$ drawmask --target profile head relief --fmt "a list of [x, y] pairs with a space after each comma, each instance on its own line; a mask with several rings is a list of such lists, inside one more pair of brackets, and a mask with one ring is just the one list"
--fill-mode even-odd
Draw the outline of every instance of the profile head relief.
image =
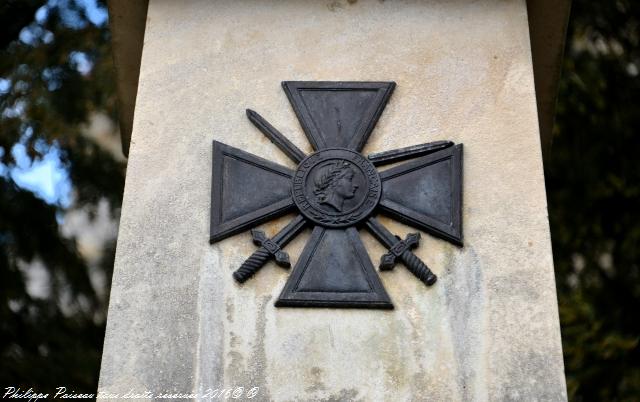
[[338, 161], [329, 164], [319, 169], [314, 178], [314, 194], [318, 203], [329, 205], [339, 212], [343, 209], [344, 200], [353, 198], [358, 187], [359, 186], [353, 183], [354, 173], [353, 169], [349, 163], [345, 161]]

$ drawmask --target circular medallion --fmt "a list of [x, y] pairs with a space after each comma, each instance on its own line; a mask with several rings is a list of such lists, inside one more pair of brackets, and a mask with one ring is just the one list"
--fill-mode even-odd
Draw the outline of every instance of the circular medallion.
[[366, 218], [373, 210], [379, 201], [381, 193], [381, 183], [379, 175], [374, 166], [362, 155], [356, 151], [340, 148], [331, 148], [318, 151], [301, 161], [294, 176], [292, 189], [294, 201], [303, 215], [318, 224], [328, 227], [343, 227], [350, 226]]

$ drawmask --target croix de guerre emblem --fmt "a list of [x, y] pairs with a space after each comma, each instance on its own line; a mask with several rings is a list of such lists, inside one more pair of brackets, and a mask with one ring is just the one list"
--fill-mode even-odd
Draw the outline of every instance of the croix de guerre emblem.
[[[420, 233], [410, 233], [404, 240], [394, 235], [376, 219], [376, 214], [383, 214], [457, 245], [462, 246], [461, 202], [462, 198], [462, 144], [440, 141], [367, 155], [360, 154], [395, 88], [395, 82], [310, 82], [288, 81], [281, 84], [315, 152], [308, 156], [257, 113], [247, 109], [248, 119], [298, 166], [293, 170], [219, 142], [213, 141], [211, 224], [210, 242], [214, 243], [249, 229], [258, 248], [232, 276], [242, 284], [272, 259], [280, 266], [290, 267], [290, 258], [283, 248], [306, 227], [312, 228], [311, 235], [276, 303], [277, 307], [311, 307], [394, 308], [373, 266], [358, 231], [367, 230], [389, 250], [380, 259], [379, 270], [391, 270], [399, 261], [426, 285], [433, 285], [437, 278], [412, 251], [419, 243]], [[253, 228], [265, 222], [295, 211], [296, 217], [272, 238]], [[380, 172], [376, 167], [393, 163], [397, 164]]]

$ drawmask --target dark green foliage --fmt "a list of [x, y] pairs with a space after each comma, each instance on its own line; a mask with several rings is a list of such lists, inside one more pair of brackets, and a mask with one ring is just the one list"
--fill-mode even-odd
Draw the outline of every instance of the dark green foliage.
[[640, 64], [639, 42], [640, 4], [634, 0], [597, 2], [580, 0], [573, 3], [559, 96], [553, 145], [546, 166], [547, 187], [567, 378], [570, 399], [587, 401], [640, 400], [640, 263], [640, 137], [637, 132], [640, 127], [640, 81], [638, 75]]
[[[10, 80], [9, 89], [0, 92], [0, 161], [10, 170], [16, 163], [10, 151], [15, 143], [22, 140], [31, 159], [37, 162], [51, 146], [57, 144], [73, 185], [77, 206], [91, 206], [104, 197], [108, 199], [114, 212], [119, 208], [124, 181], [124, 165], [90, 139], [81, 134], [80, 126], [94, 110], [115, 117], [114, 78], [108, 29], [104, 23], [98, 27], [89, 21], [81, 6], [72, 1], [58, 1], [45, 18], [35, 19], [35, 13], [46, 1], [3, 1], [0, 7], [0, 79]], [[74, 240], [60, 236], [60, 219], [64, 217], [65, 207], [57, 204], [51, 205], [29, 191], [19, 188], [9, 175], [0, 176], [0, 361], [0, 386], [16, 386], [50, 392], [58, 385], [89, 393], [96, 389], [105, 322], [106, 300], [90, 281], [89, 266], [79, 253]], [[41, 260], [50, 282], [48, 296], [33, 297], [27, 290], [29, 265]], [[103, 260], [93, 264], [110, 279], [115, 248], [109, 244]], [[93, 66], [88, 74], [79, 72], [73, 55], [81, 51]]]

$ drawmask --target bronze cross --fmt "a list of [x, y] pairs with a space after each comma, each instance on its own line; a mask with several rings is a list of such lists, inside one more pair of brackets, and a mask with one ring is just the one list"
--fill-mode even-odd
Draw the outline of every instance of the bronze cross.
[[[366, 229], [390, 251], [381, 257], [380, 270], [390, 270], [398, 260], [426, 285], [432, 285], [438, 279], [412, 251], [419, 243], [420, 233], [409, 234], [405, 240], [394, 235], [374, 217], [379, 213], [461, 246], [462, 144], [455, 145], [448, 141], [438, 141], [364, 156], [361, 152], [395, 88], [395, 82], [310, 82], [288, 81], [282, 84], [304, 131], [315, 151], [308, 156], [253, 110], [247, 110], [248, 119], [298, 166], [293, 170], [214, 140], [213, 153], [211, 219], [211, 244], [288, 213], [296, 212], [297, 216], [271, 239], [259, 230], [252, 230], [253, 242], [259, 247], [233, 275], [242, 284], [273, 258], [280, 266], [289, 267], [290, 259], [282, 248], [306, 227], [312, 227], [311, 237], [304, 248], [276, 304], [280, 307], [311, 307], [394, 308], [375, 270], [359, 235], [359, 229]], [[380, 171], [375, 167], [395, 163], [393, 167]]]

